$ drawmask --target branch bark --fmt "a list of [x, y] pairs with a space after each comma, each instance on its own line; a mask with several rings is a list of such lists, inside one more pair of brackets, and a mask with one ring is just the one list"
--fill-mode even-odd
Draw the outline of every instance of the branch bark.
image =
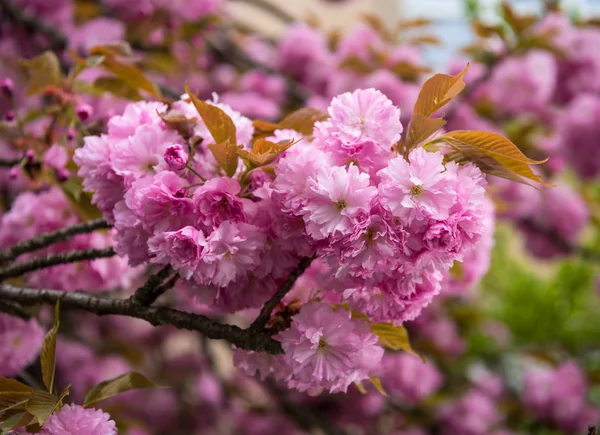
[[40, 234], [28, 240], [16, 244], [0, 253], [0, 264], [13, 260], [20, 255], [50, 246], [52, 244], [67, 240], [75, 235], [89, 233], [99, 229], [107, 229], [112, 226], [102, 219], [98, 219], [78, 224], [52, 232]]
[[287, 24], [293, 23], [296, 19], [288, 12], [267, 0], [236, 0], [253, 6], [254, 6], [274, 16], [282, 21]]
[[163, 267], [158, 273], [151, 275], [143, 286], [137, 289], [130, 299], [135, 303], [145, 306], [150, 306], [167, 290], [166, 286], [160, 286], [163, 282], [173, 271], [172, 267], [170, 265]]
[[305, 271], [316, 257], [315, 255], [311, 257], [303, 257], [300, 262], [292, 272], [288, 276], [285, 281], [272, 298], [267, 301], [262, 308], [259, 314], [250, 327], [253, 330], [263, 330], [269, 321], [272, 312], [281, 301], [286, 294], [290, 291], [296, 281]]
[[114, 315], [127, 316], [144, 320], [155, 326], [166, 325], [174, 326], [180, 329], [186, 329], [200, 332], [210, 339], [223, 339], [241, 349], [272, 354], [279, 354], [283, 353], [280, 343], [272, 338], [265, 332], [243, 329], [233, 325], [223, 324], [218, 323], [202, 315], [183, 312], [175, 309], [164, 307], [148, 307], [139, 304], [130, 299], [115, 299], [101, 298], [80, 292], [69, 292], [47, 289], [36, 289], [16, 287], [8, 284], [1, 284], [0, 289], [0, 300], [8, 301], [26, 306], [45, 305], [54, 306], [59, 299], [62, 309], [80, 309], [100, 316], [105, 315]]
[[10, 0], [0, 0], [0, 7], [7, 18], [16, 25], [21, 25], [28, 33], [40, 33], [46, 36], [50, 42], [51, 48], [57, 51], [61, 51], [67, 47], [68, 41], [64, 34], [56, 29], [35, 17], [25, 14], [18, 8], [12, 4]]
[[[20, 158], [16, 159], [0, 159], [0, 167], [12, 167], [17, 165], [20, 164], [23, 159], [24, 158]], [[2, 0], [0, 0], [1, 3]]]
[[0, 270], [0, 281], [19, 276], [29, 272], [51, 267], [58, 265], [102, 258], [108, 258], [117, 255], [113, 248], [105, 248], [103, 249], [93, 249], [54, 254], [49, 255], [42, 257], [36, 258], [30, 261], [15, 264], [4, 269]]

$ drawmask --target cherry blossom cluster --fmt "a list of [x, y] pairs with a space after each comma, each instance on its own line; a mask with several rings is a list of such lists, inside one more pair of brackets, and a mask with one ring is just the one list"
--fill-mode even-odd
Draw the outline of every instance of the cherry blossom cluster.
[[[131, 265], [148, 264], [170, 265], [177, 271], [198, 300], [223, 311], [261, 307], [304, 256], [316, 255], [332, 276], [331, 285], [306, 299], [323, 298], [345, 304], [375, 322], [401, 322], [414, 319], [441, 289], [441, 284], [455, 261], [463, 261], [493, 231], [484, 175], [473, 165], [444, 164], [442, 154], [417, 148], [406, 157], [396, 155], [394, 148], [403, 131], [399, 110], [381, 92], [369, 88], [334, 97], [328, 110], [329, 118], [316, 124], [311, 138], [289, 130], [276, 130], [272, 141], [296, 141], [274, 165], [274, 176], [260, 169], [245, 171], [242, 162], [233, 178], [223, 176], [208, 148], [215, 143], [205, 123], [187, 99], [174, 103], [172, 109], [196, 123], [187, 134], [196, 146], [162, 121], [169, 108], [159, 103], [132, 103], [120, 115], [109, 119], [107, 135], [85, 137], [85, 145], [74, 153], [86, 190], [94, 192], [93, 201], [116, 227], [117, 252], [128, 257]], [[305, 304], [288, 329], [279, 334], [285, 354], [276, 370], [289, 386], [305, 391], [345, 391], [350, 383], [368, 378], [383, 354], [367, 322], [351, 318], [349, 310], [333, 311], [324, 302]], [[224, 104], [209, 100], [234, 120], [237, 143], [248, 145], [254, 131], [250, 121]]]

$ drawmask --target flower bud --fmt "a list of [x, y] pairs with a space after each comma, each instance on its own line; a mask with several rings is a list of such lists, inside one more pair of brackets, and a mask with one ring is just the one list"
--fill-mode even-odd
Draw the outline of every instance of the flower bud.
[[63, 182], [67, 181], [70, 175], [70, 172], [65, 168], [60, 168], [55, 171], [55, 174], [57, 181], [62, 183]]
[[165, 151], [164, 156], [165, 161], [168, 165], [171, 170], [176, 171], [185, 168], [187, 164], [188, 156], [181, 145], [176, 144], [168, 147]]
[[71, 141], [75, 138], [76, 132], [73, 128], [70, 128], [67, 132], [67, 140]]
[[32, 150], [30, 149], [26, 151], [25, 156], [26, 159], [29, 164], [33, 163], [35, 159], [35, 152]]
[[91, 117], [93, 113], [93, 109], [89, 104], [85, 103], [79, 103], [76, 107], [75, 109], [77, 117], [82, 121], [86, 121], [87, 120]]
[[19, 175], [21, 171], [21, 169], [19, 166], [15, 166], [11, 168], [9, 172], [9, 178], [13, 180], [17, 178], [18, 178]]
[[13, 110], [10, 110], [6, 112], [4, 116], [5, 121], [10, 122], [14, 120], [15, 118], [15, 114]]
[[14, 90], [14, 86], [13, 81], [9, 78], [5, 78], [1, 80], [0, 81], [0, 92], [7, 97], [10, 98], [13, 96]]

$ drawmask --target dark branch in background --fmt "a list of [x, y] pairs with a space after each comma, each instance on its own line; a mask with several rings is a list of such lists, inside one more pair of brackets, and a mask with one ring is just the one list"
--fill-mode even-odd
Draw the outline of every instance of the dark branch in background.
[[58, 242], [64, 241], [76, 235], [81, 234], [90, 233], [99, 229], [107, 229], [112, 226], [102, 219], [98, 219], [78, 224], [52, 232], [40, 234], [28, 240], [16, 244], [1, 252], [0, 253], [0, 264], [13, 260], [23, 254], [47, 247]]
[[[12, 167], [20, 164], [23, 159], [22, 158], [19, 158], [15, 159], [10, 159], [8, 160], [4, 159], [0, 159], [0, 167]], [[1, 3], [2, 0], [0, 0]]]
[[251, 5], [256, 7], [274, 16], [282, 21], [287, 24], [293, 23], [296, 19], [290, 14], [284, 10], [267, 0], [235, 0], [237, 1]]
[[16, 25], [22, 26], [25, 30], [31, 34], [39, 33], [44, 35], [49, 41], [52, 49], [56, 51], [63, 51], [68, 45], [68, 41], [64, 34], [56, 29], [40, 20], [35, 17], [23, 13], [21, 9], [12, 4], [10, 0], [0, 0], [0, 8], [5, 16]]
[[566, 240], [554, 230], [545, 228], [541, 226], [531, 219], [523, 219], [518, 222], [518, 226], [523, 229], [542, 236], [547, 239], [562, 252], [565, 254], [577, 255], [583, 259], [593, 262], [600, 262], [600, 253], [585, 247], [573, 245], [573, 244]]
[[[230, 35], [230, 32], [225, 29], [218, 29], [216, 38], [206, 37], [205, 40], [208, 45], [221, 61], [227, 62], [236, 67], [242, 69], [257, 69], [265, 72], [269, 74], [281, 75], [281, 73], [266, 65], [260, 63], [251, 58], [233, 39]], [[290, 95], [298, 102], [304, 102], [310, 97], [311, 93], [290, 77], [283, 76], [286, 80]]]
[[0, 281], [19, 276], [37, 270], [52, 267], [58, 265], [102, 258], [107, 258], [116, 255], [114, 248], [106, 248], [102, 249], [93, 249], [52, 254], [42, 257], [36, 258], [30, 261], [15, 264], [4, 269], [0, 270]]
[[130, 298], [134, 303], [146, 306], [149, 306], [157, 300], [167, 289], [160, 285], [173, 271], [170, 265], [167, 265], [158, 272], [150, 276], [144, 285], [136, 290], [136, 291]]
[[115, 315], [126, 316], [145, 320], [155, 326], [168, 325], [199, 332], [212, 339], [223, 339], [241, 349], [274, 354], [279, 354], [283, 352], [280, 343], [272, 338], [266, 333], [247, 329], [245, 330], [233, 325], [223, 324], [218, 323], [202, 315], [189, 313], [165, 307], [147, 307], [136, 303], [130, 299], [111, 299], [101, 298], [80, 292], [71, 292], [43, 289], [20, 288], [3, 283], [0, 287], [0, 300], [6, 300], [26, 306], [42, 305], [55, 305], [57, 301], [61, 300], [61, 309], [80, 309], [98, 315]]
[[287, 394], [271, 381], [267, 381], [270, 391], [276, 398], [278, 404], [287, 415], [294, 420], [301, 429], [308, 431], [312, 429], [318, 429], [326, 435], [345, 435], [346, 432], [341, 429], [336, 427], [325, 418], [321, 416], [307, 406], [290, 400]]
[[588, 427], [588, 435], [596, 435], [598, 434], [596, 426], [591, 425], [589, 426]]
[[263, 330], [267, 324], [270, 318], [272, 312], [291, 289], [296, 281], [310, 265], [316, 256], [310, 257], [303, 257], [299, 264], [296, 267], [290, 274], [282, 285], [274, 295], [263, 306], [259, 314], [250, 327], [251, 330]]
[[0, 301], [0, 312], [8, 314], [13, 316], [18, 317], [24, 320], [29, 320], [30, 316], [17, 304], [7, 301]]

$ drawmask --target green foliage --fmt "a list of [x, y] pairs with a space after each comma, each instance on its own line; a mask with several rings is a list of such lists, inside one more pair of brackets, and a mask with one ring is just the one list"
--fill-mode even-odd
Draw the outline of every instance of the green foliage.
[[151, 388], [156, 387], [156, 384], [149, 380], [142, 374], [135, 372], [129, 372], [113, 379], [107, 380], [102, 382], [89, 391], [85, 398], [84, 404], [85, 408], [97, 402], [127, 391], [138, 389]]
[[484, 299], [491, 316], [505, 323], [512, 333], [516, 346], [530, 347], [533, 342], [536, 347], [569, 352], [575, 355], [587, 353], [589, 343], [600, 343], [600, 328], [598, 328], [598, 314], [600, 310], [600, 301], [593, 291], [595, 271], [594, 266], [580, 259], [566, 259], [556, 264], [555, 270], [551, 265], [532, 263], [514, 243], [515, 238], [513, 232], [504, 226], [500, 226], [496, 239], [496, 246], [493, 253], [491, 270], [481, 284]]

